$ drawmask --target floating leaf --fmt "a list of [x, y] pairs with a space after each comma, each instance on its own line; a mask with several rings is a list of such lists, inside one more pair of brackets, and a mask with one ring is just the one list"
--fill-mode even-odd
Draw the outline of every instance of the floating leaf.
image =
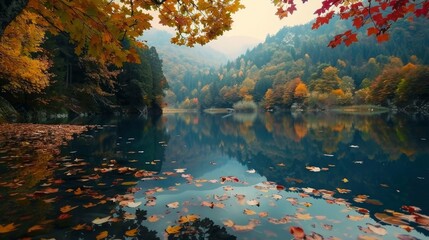
[[92, 221], [92, 223], [99, 225], [104, 223], [108, 222], [111, 217], [109, 216], [102, 218], [97, 218]]
[[224, 221], [223, 224], [228, 227], [232, 227], [234, 225], [236, 224], [232, 221], [232, 220], [228, 219]]
[[278, 200], [282, 199], [282, 195], [277, 194], [273, 194], [272, 197], [274, 200]]
[[135, 182], [129, 181], [131, 182], [122, 182], [121, 185], [126, 186], [135, 185], [139, 182]]
[[252, 200], [250, 200], [246, 201], [247, 204], [251, 206], [258, 206], [259, 207], [260, 206], [260, 202], [254, 199]]
[[172, 208], [178, 208], [179, 206], [179, 202], [175, 201], [177, 202], [174, 202], [167, 204], [167, 207]]
[[78, 207], [78, 206], [71, 207], [70, 205], [66, 205], [66, 206], [60, 208], [60, 210], [62, 213], [66, 213], [69, 212], [74, 209]]
[[74, 192], [75, 195], [79, 195], [83, 194], [83, 192], [81, 188], [77, 188]]
[[72, 229], [77, 231], [86, 229], [90, 229], [90, 227], [88, 225], [84, 224], [79, 224], [73, 227], [72, 228]]
[[125, 232], [125, 235], [129, 237], [133, 237], [137, 235], [138, 231], [138, 228], [134, 228], [136, 229], [132, 229]]
[[35, 225], [31, 227], [30, 227], [27, 232], [29, 232], [29, 233], [34, 231], [43, 230], [44, 229], [43, 226], [39, 225]]
[[104, 231], [100, 232], [96, 237], [96, 240], [100, 240], [106, 238], [108, 235], [108, 231]]
[[193, 222], [200, 218], [198, 215], [194, 214], [190, 214], [190, 215], [180, 217], [178, 221], [181, 225], [182, 224], [190, 222]]
[[175, 225], [177, 226], [168, 226], [165, 230], [167, 234], [172, 235], [170, 234], [175, 234], [179, 233], [182, 228], [180, 225]]
[[248, 209], [244, 209], [243, 213], [247, 215], [254, 215], [257, 213], [255, 211]]
[[379, 235], [383, 236], [387, 234], [387, 230], [381, 226], [379, 225], [375, 225], [368, 223], [367, 222], [368, 229], [369, 229], [374, 233], [378, 235]]
[[268, 216], [268, 212], [264, 211], [265, 212], [260, 212], [258, 215], [259, 217], [264, 218]]
[[343, 183], [348, 183], [350, 181], [346, 178], [343, 178], [341, 181], [345, 182]]
[[308, 213], [305, 214], [297, 213], [295, 215], [297, 219], [304, 220], [311, 220], [312, 218], [312, 216]]
[[148, 217], [148, 221], [151, 222], [156, 222], [160, 219], [159, 216], [155, 215], [152, 215]]
[[291, 226], [289, 229], [289, 232], [293, 235], [295, 239], [303, 239], [305, 236], [304, 230], [300, 227], [295, 226]]
[[134, 208], [135, 208], [141, 205], [143, 203], [141, 202], [128, 202], [127, 207]]

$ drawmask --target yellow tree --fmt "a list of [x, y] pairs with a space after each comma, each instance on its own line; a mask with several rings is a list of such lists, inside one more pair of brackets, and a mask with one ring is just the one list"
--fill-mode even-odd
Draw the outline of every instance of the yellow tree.
[[[45, 31], [45, 26], [35, 23], [40, 20], [40, 16], [24, 10], [7, 28], [0, 40], [0, 80], [1, 78], [0, 88], [2, 91], [15, 92], [21, 92], [30, 93], [39, 92], [49, 85], [49, 75], [48, 70], [51, 64], [43, 54], [40, 45], [43, 41]], [[39, 55], [39, 57], [33, 57], [33, 55]]]
[[295, 89], [294, 93], [294, 97], [300, 102], [303, 102], [304, 99], [307, 98], [309, 93], [307, 87], [305, 83], [301, 82], [300, 82]]

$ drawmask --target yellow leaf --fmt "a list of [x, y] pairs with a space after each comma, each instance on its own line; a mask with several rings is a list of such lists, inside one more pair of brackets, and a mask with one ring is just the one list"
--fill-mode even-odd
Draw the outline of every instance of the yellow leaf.
[[136, 228], [137, 229], [132, 229], [125, 232], [125, 235], [129, 237], [133, 237], [137, 235], [138, 229]]
[[174, 226], [168, 226], [165, 231], [166, 231], [167, 234], [172, 235], [170, 234], [175, 234], [179, 233], [182, 227], [178, 225]]
[[104, 231], [102, 232], [96, 236], [96, 240], [100, 240], [106, 238], [108, 235], [108, 231]]
[[19, 226], [19, 224], [17, 225], [13, 224], [15, 223], [11, 223], [7, 225], [2, 226], [4, 225], [0, 225], [0, 233], [7, 233], [13, 231], [15, 231], [17, 226]]
[[346, 178], [344, 178], [341, 180], [345, 183], [349, 182], [350, 181]]
[[302, 220], [311, 220], [312, 218], [312, 216], [308, 213], [304, 214], [298, 213], [296, 213], [296, 218]]
[[131, 185], [135, 185], [138, 183], [136, 182], [124, 182], [120, 185], [128, 186]]
[[60, 209], [61, 212], [64, 213], [70, 212], [72, 210], [78, 207], [78, 206], [71, 207], [70, 205], [67, 205], [61, 208]]
[[190, 214], [190, 215], [179, 217], [181, 218], [177, 221], [181, 224], [189, 222], [192, 222], [200, 218], [199, 217], [199, 216], [194, 214]]

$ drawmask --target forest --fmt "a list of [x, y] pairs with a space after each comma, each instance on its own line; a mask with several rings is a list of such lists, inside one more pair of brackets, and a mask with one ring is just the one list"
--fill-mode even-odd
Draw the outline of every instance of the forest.
[[239, 101], [256, 102], [262, 108], [269, 109], [288, 110], [292, 107], [300, 109], [324, 109], [342, 106], [369, 104], [383, 106], [407, 112], [428, 112], [429, 88], [428, 45], [427, 19], [397, 22], [391, 29], [392, 37], [388, 42], [379, 43], [373, 39], [363, 39], [349, 46], [342, 45], [332, 49], [326, 46], [334, 32], [350, 28], [353, 23], [332, 19], [330, 24], [315, 31], [308, 31], [311, 24], [284, 28], [272, 36], [267, 36], [265, 42], [248, 51], [234, 61], [230, 61], [219, 68], [195, 72], [185, 72], [183, 78], [171, 82], [171, 92], [167, 92], [167, 102], [179, 107], [191, 108], [230, 107]]

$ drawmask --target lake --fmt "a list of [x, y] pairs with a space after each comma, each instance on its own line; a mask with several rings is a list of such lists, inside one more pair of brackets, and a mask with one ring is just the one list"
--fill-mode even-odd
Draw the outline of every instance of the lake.
[[95, 127], [75, 137], [52, 158], [37, 152], [24, 154], [22, 143], [10, 144], [0, 143], [0, 239], [250, 239], [344, 239], [429, 239], [429, 125], [427, 119], [413, 119], [389, 114], [369, 115], [321, 113], [284, 114], [263, 113], [257, 114], [168, 114], [156, 119], [135, 118], [109, 119], [105, 118], [76, 120], [73, 124], [89, 124]]

